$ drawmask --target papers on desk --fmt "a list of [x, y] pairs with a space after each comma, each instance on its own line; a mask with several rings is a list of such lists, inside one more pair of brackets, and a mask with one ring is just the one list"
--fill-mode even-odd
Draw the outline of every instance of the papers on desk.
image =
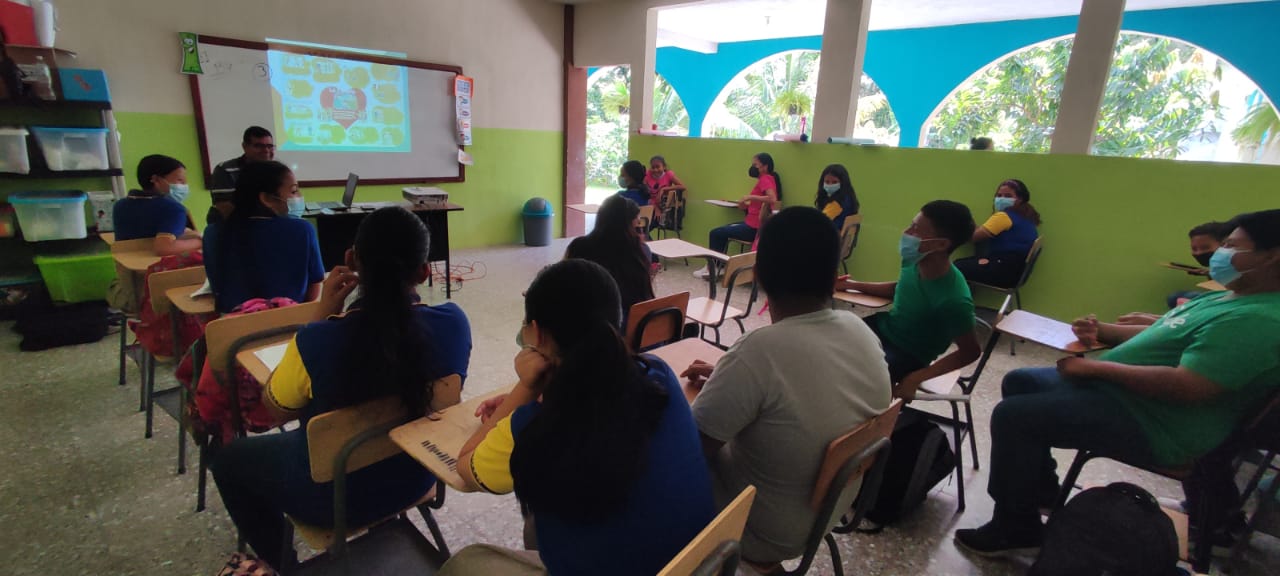
[[463, 446], [481, 425], [481, 420], [474, 415], [477, 408], [483, 401], [508, 391], [504, 388], [445, 409], [430, 417], [424, 417], [393, 429], [389, 434], [392, 440], [414, 459], [420, 463], [439, 479], [454, 489], [465, 492], [472, 491], [457, 472], [458, 458]]
[[195, 298], [203, 296], [213, 296], [211, 285], [207, 277], [202, 286], [190, 295], [191, 298]]
[[273, 372], [282, 360], [288, 345], [288, 342], [266, 347], [253, 353], [269, 370]]

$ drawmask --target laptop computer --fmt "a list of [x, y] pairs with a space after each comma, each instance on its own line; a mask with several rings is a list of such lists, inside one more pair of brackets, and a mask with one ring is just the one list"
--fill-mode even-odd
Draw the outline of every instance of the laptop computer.
[[340, 211], [345, 211], [351, 208], [359, 178], [355, 173], [349, 173], [343, 197], [341, 202], [308, 202], [306, 207], [308, 211], [319, 211], [323, 210]]

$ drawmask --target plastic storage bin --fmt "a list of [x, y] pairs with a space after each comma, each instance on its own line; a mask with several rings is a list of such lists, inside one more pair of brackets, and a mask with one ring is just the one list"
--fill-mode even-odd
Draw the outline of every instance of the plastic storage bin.
[[61, 256], [36, 256], [34, 260], [53, 300], [71, 303], [104, 300], [109, 286], [116, 275], [114, 260], [109, 252]]
[[41, 151], [50, 170], [57, 171], [88, 170], [105, 170], [110, 168], [106, 142], [109, 130], [105, 128], [84, 128], [34, 127], [30, 128], [40, 146]]
[[38, 192], [21, 192], [10, 195], [9, 201], [15, 208], [19, 225], [23, 232], [24, 239], [29, 242], [52, 240], [85, 238], [87, 234], [85, 213], [86, 193], [79, 191], [40, 191]]
[[5, 203], [0, 203], [0, 238], [11, 238], [15, 236], [17, 227], [15, 211], [12, 205]]
[[30, 165], [26, 137], [28, 133], [24, 128], [8, 128], [0, 128], [0, 172], [26, 174], [30, 173]]

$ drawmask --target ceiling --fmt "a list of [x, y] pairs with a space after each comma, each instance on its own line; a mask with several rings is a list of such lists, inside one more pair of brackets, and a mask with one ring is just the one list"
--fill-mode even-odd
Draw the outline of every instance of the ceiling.
[[[778, 38], [822, 35], [826, 0], [712, 0], [690, 5], [660, 9], [658, 18], [659, 46], [678, 46], [703, 52], [714, 52], [718, 43]], [[1075, 15], [1079, 12], [1083, 0], [872, 0], [869, 30], [900, 29]], [[1130, 11], [1260, 1], [1265, 0], [1128, 0], [1126, 10]]]

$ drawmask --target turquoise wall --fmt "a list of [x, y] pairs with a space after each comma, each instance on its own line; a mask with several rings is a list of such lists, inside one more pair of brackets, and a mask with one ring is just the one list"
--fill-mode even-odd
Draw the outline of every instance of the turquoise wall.
[[[884, 91], [901, 127], [900, 146], [915, 147], [919, 141], [920, 129], [937, 105], [966, 78], [999, 58], [1029, 45], [1076, 32], [1076, 16], [914, 29], [869, 32], [864, 70]], [[1125, 13], [1124, 30], [1170, 36], [1197, 45], [1222, 57], [1249, 76], [1274, 102], [1280, 95], [1280, 60], [1275, 53], [1273, 36], [1280, 21], [1280, 0], [1260, 3], [1236, 4]], [[720, 44], [717, 54], [703, 54], [672, 47], [658, 49], [656, 70], [674, 86], [690, 115], [690, 134], [699, 136], [705, 115], [720, 92], [736, 74], [757, 61], [780, 52], [801, 49], [820, 50], [821, 36]]]

